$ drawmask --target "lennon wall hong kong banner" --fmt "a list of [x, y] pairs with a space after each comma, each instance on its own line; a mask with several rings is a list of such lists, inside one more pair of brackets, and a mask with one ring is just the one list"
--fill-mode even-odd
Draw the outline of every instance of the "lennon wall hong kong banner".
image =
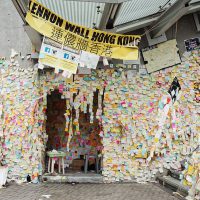
[[29, 5], [29, 10], [26, 16], [26, 20], [29, 24], [32, 27], [40, 33], [63, 45], [78, 50], [83, 50], [100, 56], [126, 60], [138, 60], [138, 45], [141, 38], [137, 35], [125, 35], [109, 33], [108, 32], [92, 29], [74, 24], [67, 21], [62, 18], [39, 3], [35, 0], [30, 0]]

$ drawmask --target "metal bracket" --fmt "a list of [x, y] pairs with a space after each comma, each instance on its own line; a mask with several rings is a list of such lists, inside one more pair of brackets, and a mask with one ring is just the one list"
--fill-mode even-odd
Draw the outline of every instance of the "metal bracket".
[[149, 46], [152, 46], [163, 42], [167, 41], [167, 38], [165, 33], [162, 34], [162, 35], [155, 38], [152, 38], [150, 34], [151, 33], [146, 33], [146, 35], [148, 42]]
[[199, 21], [200, 17], [199, 19], [200, 15], [200, 13], [194, 13], [193, 15], [196, 26], [198, 33], [200, 30], [200, 19]]

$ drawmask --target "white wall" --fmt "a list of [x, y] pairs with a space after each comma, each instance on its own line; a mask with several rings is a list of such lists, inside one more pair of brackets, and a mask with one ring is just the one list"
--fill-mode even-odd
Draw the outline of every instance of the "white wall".
[[31, 43], [23, 27], [23, 22], [12, 2], [11, 0], [0, 0], [0, 57], [9, 57], [11, 48], [14, 48], [15, 50], [23, 55], [30, 54], [31, 52]]

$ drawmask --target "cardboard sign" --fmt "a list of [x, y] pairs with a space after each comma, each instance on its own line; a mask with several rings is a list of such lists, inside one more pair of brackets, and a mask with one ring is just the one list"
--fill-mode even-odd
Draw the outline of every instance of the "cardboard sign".
[[178, 52], [177, 43], [175, 39], [174, 40], [170, 40], [166, 42], [150, 47], [150, 49], [147, 49], [143, 50], [143, 54], [144, 60], [146, 63], [145, 65], [147, 69], [148, 73], [151, 73], [165, 68], [173, 66], [177, 64], [181, 63], [180, 57]]

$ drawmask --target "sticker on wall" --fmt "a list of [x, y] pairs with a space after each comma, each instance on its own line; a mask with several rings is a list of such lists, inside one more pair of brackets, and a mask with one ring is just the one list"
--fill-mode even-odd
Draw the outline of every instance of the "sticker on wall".
[[179, 92], [181, 89], [181, 87], [177, 78], [178, 77], [175, 77], [171, 85], [169, 90], [168, 91], [168, 92], [170, 95], [172, 99], [173, 103], [175, 102], [178, 97], [179, 93]]
[[199, 38], [193, 38], [185, 40], [184, 41], [186, 50], [189, 51], [196, 50], [194, 49], [199, 49], [200, 47], [200, 42]]

